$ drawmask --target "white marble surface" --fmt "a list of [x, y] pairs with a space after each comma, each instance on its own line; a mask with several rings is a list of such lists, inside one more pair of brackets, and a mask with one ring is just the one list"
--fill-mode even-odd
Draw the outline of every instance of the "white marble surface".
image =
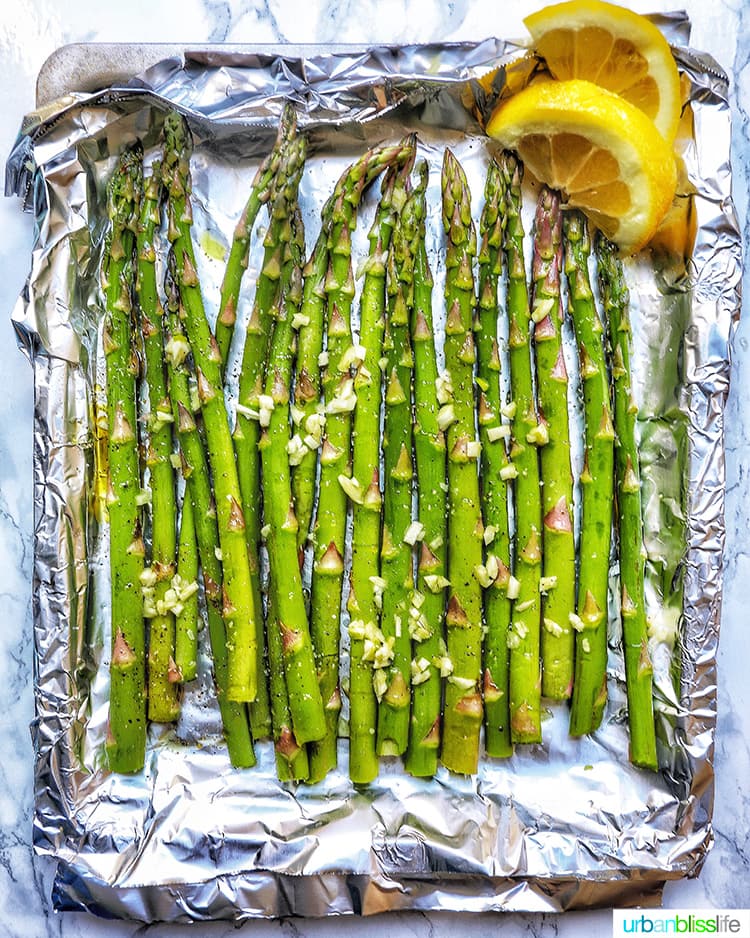
[[[488, 35], [522, 36], [521, 16], [531, 7], [514, 0], [305, 0], [136, 0], [115, 5], [89, 0], [27, 0], [0, 8], [0, 150], [7, 155], [23, 115], [34, 106], [35, 78], [47, 55], [63, 44], [79, 41], [383, 42], [481, 38]], [[50, 905], [51, 863], [34, 859], [31, 846], [32, 754], [28, 726], [32, 716], [31, 613], [30, 588], [32, 557], [31, 441], [32, 393], [31, 368], [17, 349], [8, 314], [0, 318], [0, 373], [5, 390], [0, 395], [0, 599], [4, 624], [0, 636], [0, 934], [12, 938], [189, 934], [187, 929], [103, 921], [80, 914], [55, 914]], [[699, 879], [668, 884], [663, 899], [667, 907], [739, 908], [750, 906], [750, 695], [744, 654], [748, 648], [745, 585], [750, 579], [750, 550], [747, 546], [750, 463], [750, 324], [745, 316], [737, 336], [727, 427], [727, 529], [726, 582], [720, 655], [720, 709], [716, 749], [716, 842]], [[640, 12], [686, 8], [693, 22], [692, 46], [712, 53], [732, 76], [734, 196], [748, 247], [748, 181], [750, 177], [750, 6], [746, 0], [687, 0], [683, 5], [663, 0], [631, 0], [631, 6]], [[389, 933], [395, 937], [440, 935], [470, 937], [490, 934], [548, 936], [597, 936], [611, 933], [609, 911], [561, 915], [393, 914], [356, 923], [361, 938]], [[27, 274], [33, 223], [14, 200], [0, 200], [0, 308], [9, 314]], [[259, 938], [280, 934], [307, 936], [342, 935], [355, 926], [349, 920], [293, 921], [249, 925]], [[233, 927], [219, 924], [199, 929], [212, 938], [233, 933]]]

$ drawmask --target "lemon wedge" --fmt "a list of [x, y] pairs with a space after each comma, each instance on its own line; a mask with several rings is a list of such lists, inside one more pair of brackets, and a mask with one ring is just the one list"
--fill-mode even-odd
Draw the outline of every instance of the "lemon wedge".
[[667, 141], [672, 142], [676, 132], [681, 110], [679, 74], [668, 43], [657, 27], [646, 18], [622, 7], [599, 0], [572, 0], [546, 7], [526, 18], [524, 22], [531, 35], [536, 52], [545, 60], [552, 75], [559, 80], [578, 78], [593, 82], [624, 97], [651, 118]]
[[617, 95], [586, 80], [536, 82], [502, 103], [491, 115], [486, 128], [488, 135], [518, 154], [526, 166], [537, 178], [553, 188], [562, 191], [571, 205], [583, 209], [595, 224], [626, 254], [635, 253], [648, 243], [672, 203], [676, 186], [676, 167], [671, 147], [644, 113]]

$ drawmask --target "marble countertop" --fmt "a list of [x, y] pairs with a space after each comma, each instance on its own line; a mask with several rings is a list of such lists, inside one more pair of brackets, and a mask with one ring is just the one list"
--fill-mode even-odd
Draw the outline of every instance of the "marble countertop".
[[[127, 4], [104, 4], [90, 0], [38, 0], [24, 4], [3, 4], [0, 13], [0, 71], [5, 81], [0, 115], [0, 144], [7, 155], [25, 113], [34, 107], [36, 75], [49, 53], [71, 42], [265, 42], [395, 42], [470, 39], [524, 35], [521, 18], [531, 5], [512, 0], [366, 0], [306, 0], [164, 0], [160, 3], [135, 0]], [[30, 581], [32, 568], [32, 372], [16, 345], [8, 314], [0, 319], [0, 369], [6, 389], [0, 397], [0, 595], [6, 624], [0, 635], [0, 933], [13, 938], [195, 934], [186, 928], [103, 921], [81, 914], [56, 914], [51, 907], [52, 862], [34, 858], [31, 845], [32, 751], [28, 727], [33, 715]], [[716, 743], [715, 844], [698, 879], [667, 884], [663, 905], [672, 908], [747, 908], [750, 895], [750, 689], [743, 652], [747, 647], [747, 605], [742, 584], [750, 581], [750, 550], [746, 547], [750, 491], [750, 326], [746, 309], [736, 338], [731, 391], [727, 414], [726, 570], [719, 666], [719, 716]], [[680, 5], [665, 0], [629, 0], [639, 13], [685, 7], [693, 23], [691, 46], [711, 53], [732, 77], [734, 198], [748, 251], [748, 182], [750, 178], [750, 7], [742, 0], [688, 0]], [[433, 913], [388, 914], [356, 923], [361, 938], [389, 933], [396, 938], [408, 936], [557, 935], [567, 938], [610, 934], [611, 912], [600, 911], [559, 916]], [[30, 216], [23, 216], [15, 199], [0, 201], [0, 307], [9, 314], [27, 276], [33, 224]], [[259, 938], [280, 934], [305, 936], [342, 935], [354, 926], [349, 920], [261, 922], [248, 926]], [[235, 931], [228, 923], [202, 927], [200, 933], [215, 938]]]

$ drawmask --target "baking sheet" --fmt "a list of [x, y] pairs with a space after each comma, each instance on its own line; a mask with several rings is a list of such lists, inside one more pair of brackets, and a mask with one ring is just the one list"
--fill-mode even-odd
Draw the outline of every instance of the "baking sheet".
[[[626, 266], [633, 301], [636, 383], [642, 445], [650, 614], [679, 625], [679, 643], [655, 643], [661, 771], [657, 776], [628, 765], [623, 668], [613, 621], [609, 705], [602, 729], [589, 739], [571, 740], [563, 706], [550, 706], [542, 746], [522, 747], [506, 762], [483, 760], [476, 778], [459, 778], [441, 769], [434, 780], [412, 780], [395, 760], [385, 760], [377, 783], [357, 792], [346, 778], [346, 740], [340, 741], [340, 769], [319, 786], [283, 786], [276, 782], [271, 744], [258, 744], [259, 767], [241, 773], [229, 767], [207, 673], [188, 694], [177, 731], [152, 728], [145, 772], [135, 778], [111, 776], [100, 767], [106, 717], [109, 636], [106, 541], [89, 508], [95, 389], [102, 365], [97, 349], [103, 307], [96, 280], [105, 223], [100, 196], [120, 146], [137, 134], [155, 154], [163, 108], [176, 105], [187, 114], [197, 142], [193, 166], [196, 244], [227, 246], [258, 159], [268, 149], [283, 100], [295, 99], [313, 146], [301, 193], [309, 246], [314, 239], [320, 207], [342, 168], [369, 144], [416, 128], [431, 171], [430, 257], [436, 274], [435, 310], [439, 312], [443, 270], [437, 182], [443, 146], [451, 145], [469, 174], [478, 219], [488, 146], [464, 104], [474, 78], [520, 50], [493, 38], [481, 43], [356, 50], [202, 49], [166, 57], [130, 83], [65, 97], [28, 116], [7, 168], [7, 188], [22, 196], [39, 224], [29, 279], [12, 318], [35, 372], [35, 551], [34, 586], [36, 806], [34, 848], [59, 859], [54, 905], [149, 921], [377, 912], [397, 908], [548, 911], [606, 905], [657, 904], [664, 880], [697, 873], [711, 842], [712, 756], [723, 541], [723, 408], [728, 387], [730, 338], [739, 313], [740, 240], [731, 205], [727, 81], [716, 64], [686, 48], [685, 22], [678, 15], [665, 20], [688, 84], [696, 138], [683, 152], [699, 229], [687, 270], [636, 259]], [[199, 249], [201, 283], [214, 316], [223, 264]], [[261, 254], [256, 244], [246, 279], [245, 303], [250, 296]], [[374, 193], [365, 202], [357, 236], [363, 239], [374, 205]]]

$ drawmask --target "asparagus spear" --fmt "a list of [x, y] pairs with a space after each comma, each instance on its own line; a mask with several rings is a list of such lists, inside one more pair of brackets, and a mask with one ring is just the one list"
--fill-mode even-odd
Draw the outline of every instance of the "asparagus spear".
[[198, 635], [201, 624], [199, 608], [197, 583], [199, 574], [199, 561], [192, 502], [187, 492], [183, 499], [181, 512], [177, 553], [177, 583], [180, 594], [180, 607], [175, 614], [175, 664], [181, 682], [186, 683], [195, 679], [197, 675]]
[[376, 695], [379, 701], [377, 736], [377, 750], [381, 756], [401, 755], [407, 748], [410, 710], [411, 642], [407, 625], [413, 584], [413, 553], [410, 545], [412, 513], [412, 482], [411, 379], [413, 360], [409, 339], [410, 310], [413, 305], [413, 260], [410, 243], [401, 228], [398, 208], [407, 200], [407, 183], [409, 163], [396, 176], [391, 198], [394, 228], [387, 263], [387, 315], [384, 345], [385, 355], [385, 382], [383, 448], [384, 485], [381, 554], [381, 575], [385, 583], [382, 598], [381, 630], [384, 638], [380, 659], [376, 655], [374, 676]]
[[[295, 395], [297, 422], [290, 459], [297, 464], [293, 476], [294, 505], [298, 518], [297, 545], [302, 566], [312, 519], [318, 451], [322, 438], [324, 423], [321, 403], [320, 364], [322, 353], [326, 274], [329, 262], [329, 205], [323, 213], [321, 230], [309, 262], [306, 266], [298, 338], [298, 353]], [[337, 763], [338, 724], [341, 707], [341, 697], [339, 685], [339, 624], [328, 618], [312, 622], [313, 644], [319, 689], [324, 706], [325, 732], [321, 739], [308, 745], [309, 782], [321, 781]]]
[[581, 212], [566, 213], [564, 222], [566, 266], [571, 309], [579, 352], [584, 401], [586, 452], [582, 476], [582, 514], [580, 544], [580, 565], [577, 602], [575, 675], [570, 718], [570, 733], [575, 736], [593, 732], [600, 724], [607, 697], [606, 671], [607, 657], [608, 585], [613, 499], [614, 430], [611, 415], [609, 386], [603, 340], [603, 328], [596, 309], [589, 280], [588, 267], [590, 244], [586, 221]]
[[[323, 222], [310, 259], [304, 270], [304, 283], [297, 343], [297, 362], [295, 388], [295, 433], [290, 458], [294, 466], [292, 481], [295, 509], [298, 521], [297, 540], [301, 566], [310, 533], [313, 512], [318, 451], [318, 446], [304, 443], [305, 437], [316, 444], [322, 431], [322, 416], [318, 412], [321, 394], [320, 377], [320, 361], [323, 350], [325, 295], [325, 282], [329, 261], [327, 220], [324, 212]], [[316, 772], [314, 755], [311, 770]]]
[[248, 722], [246, 705], [229, 700], [227, 695], [228, 667], [227, 634], [223, 616], [224, 609], [217, 512], [211, 488], [208, 465], [203, 443], [192, 411], [189, 381], [185, 361], [191, 350], [181, 324], [187, 313], [181, 308], [178, 284], [171, 278], [167, 292], [167, 314], [168, 340], [165, 345], [165, 356], [168, 372], [170, 397], [180, 449], [183, 474], [186, 480], [186, 494], [192, 510], [207, 606], [207, 620], [213, 663], [215, 687], [231, 764], [236, 767], [251, 767], [256, 763]]
[[391, 202], [396, 173], [392, 168], [385, 177], [375, 219], [369, 234], [370, 248], [366, 266], [360, 308], [360, 341], [363, 357], [356, 372], [357, 404], [353, 418], [352, 481], [362, 492], [353, 501], [353, 522], [351, 584], [348, 605], [350, 616], [350, 744], [349, 773], [353, 782], [363, 784], [371, 782], [377, 776], [376, 733], [377, 706], [373, 683], [372, 657], [365, 654], [365, 643], [369, 640], [374, 648], [380, 637], [378, 626], [382, 591], [376, 587], [380, 579], [380, 533], [382, 501], [379, 472], [380, 450], [380, 412], [382, 392], [382, 376], [380, 364], [384, 334], [386, 258], [392, 234], [393, 222]]
[[483, 655], [483, 685], [485, 709], [485, 746], [489, 756], [505, 757], [512, 755], [508, 690], [509, 651], [507, 642], [511, 618], [511, 600], [508, 596], [511, 564], [510, 551], [506, 441], [510, 433], [510, 425], [503, 425], [499, 377], [500, 363], [497, 337], [498, 325], [498, 283], [502, 264], [500, 252], [502, 246], [504, 217], [504, 185], [499, 165], [492, 159], [488, 167], [485, 189], [485, 202], [480, 221], [478, 313], [474, 326], [477, 350], [478, 419], [481, 447], [482, 506], [486, 548], [484, 565], [480, 572], [484, 587], [485, 633]]
[[622, 266], [615, 247], [599, 234], [596, 242], [600, 295], [608, 324], [612, 353], [612, 374], [614, 385], [614, 407], [617, 514], [620, 564], [621, 608], [630, 736], [630, 760], [636, 765], [655, 770], [657, 766], [653, 704], [653, 669], [649, 653], [644, 586], [643, 532], [639, 462], [635, 428], [637, 409], [631, 395], [629, 299]]
[[[343, 486], [349, 478], [351, 412], [356, 401], [347, 353], [351, 345], [350, 311], [355, 289], [351, 260], [351, 231], [354, 227], [359, 194], [349, 202], [343, 188], [332, 204], [328, 243], [329, 265], [324, 286], [327, 294], [326, 325], [327, 361], [322, 374], [321, 386], [326, 420], [320, 460], [319, 494], [315, 527], [314, 558], [311, 595], [311, 626], [319, 675], [326, 675], [326, 683], [330, 683], [330, 672], [337, 667], [340, 613], [344, 566], [344, 544], [346, 528], [347, 496]], [[324, 770], [316, 764], [316, 777]], [[335, 753], [329, 752], [329, 759], [335, 757]], [[328, 748], [332, 744], [328, 735]]]
[[292, 105], [287, 104], [282, 111], [278, 132], [274, 147], [258, 168], [252, 183], [250, 194], [236, 225], [221, 289], [219, 311], [215, 328], [215, 335], [224, 369], [227, 361], [237, 316], [242, 278], [248, 265], [250, 241], [253, 226], [262, 205], [269, 201], [273, 184], [284, 149], [293, 138], [296, 131], [296, 114]]
[[509, 696], [512, 741], [520, 743], [531, 743], [541, 740], [540, 633], [540, 603], [539, 599], [542, 519], [538, 451], [532, 441], [538, 430], [530, 349], [530, 332], [531, 322], [523, 247], [524, 234], [521, 216], [521, 189], [522, 167], [511, 153], [504, 152], [499, 162], [506, 189], [504, 251], [508, 273], [507, 305], [509, 320], [509, 348], [511, 379], [511, 463], [505, 475], [514, 480], [515, 523], [514, 573], [511, 591], [514, 602], [512, 622], [508, 643], [510, 651]]
[[414, 258], [413, 295], [410, 324], [411, 341], [414, 355], [414, 447], [418, 486], [418, 520], [424, 531], [419, 551], [417, 588], [413, 599], [420, 604], [413, 631], [412, 692], [413, 700], [406, 768], [413, 776], [424, 777], [434, 775], [437, 769], [437, 756], [440, 743], [441, 667], [445, 660], [443, 654], [446, 572], [446, 521], [447, 513], [445, 436], [439, 425], [437, 392], [438, 374], [433, 332], [432, 299], [433, 282], [425, 244], [426, 191], [428, 179], [428, 168], [425, 161], [418, 166], [418, 182], [402, 213], [402, 222], [406, 236], [411, 238]]
[[157, 290], [154, 240], [155, 230], [160, 221], [159, 207], [161, 195], [160, 167], [157, 163], [144, 183], [136, 242], [137, 264], [136, 292], [144, 347], [149, 403], [147, 462], [150, 472], [152, 534], [151, 539], [151, 565], [143, 572], [144, 586], [153, 593], [153, 601], [148, 602], [146, 611], [151, 612], [148, 660], [148, 717], [155, 722], [171, 722], [178, 717], [180, 709], [178, 690], [179, 673], [174, 660], [175, 616], [167, 601], [175, 568], [176, 542], [176, 509], [174, 473], [170, 460], [172, 445], [171, 410], [163, 364], [162, 309]]
[[275, 615], [282, 634], [282, 655], [290, 714], [295, 737], [299, 745], [325, 736], [326, 723], [320, 691], [318, 685], [297, 554], [296, 534], [298, 525], [293, 506], [287, 448], [289, 437], [289, 392], [292, 372], [294, 327], [301, 302], [304, 237], [301, 220], [295, 220], [297, 191], [306, 153], [305, 138], [300, 137], [288, 148], [285, 174], [288, 182], [275, 198], [274, 214], [289, 220], [282, 237], [282, 255], [281, 296], [269, 354], [264, 401], [270, 409], [267, 420], [261, 407], [261, 425], [268, 424], [261, 435], [260, 448], [262, 461], [265, 520], [269, 527], [268, 545]]
[[135, 355], [131, 343], [131, 308], [133, 284], [133, 251], [142, 168], [140, 147], [124, 150], [108, 188], [109, 230], [104, 268], [106, 307], [104, 342], [107, 370], [107, 410], [109, 429], [108, 452], [111, 490], [108, 502], [110, 541], [112, 648], [111, 654], [109, 724], [106, 747], [109, 766], [115, 772], [130, 773], [139, 771], [144, 764], [146, 735], [145, 634], [141, 585], [145, 553], [138, 502], [139, 484], [139, 462], [136, 425]]
[[223, 568], [224, 616], [227, 632], [228, 672], [226, 692], [229, 699], [252, 701], [256, 698], [258, 679], [256, 627], [256, 614], [245, 537], [245, 521], [242, 510], [240, 489], [223, 391], [221, 356], [206, 319], [192, 245], [189, 160], [190, 144], [188, 129], [181, 115], [172, 111], [165, 120], [164, 177], [169, 196], [169, 237], [172, 242], [178, 280], [186, 315], [185, 325], [194, 360], [215, 494]]
[[476, 773], [483, 708], [479, 685], [481, 670], [482, 608], [481, 588], [474, 574], [482, 560], [482, 529], [477, 468], [479, 444], [475, 437], [473, 375], [475, 348], [472, 329], [475, 298], [474, 291], [473, 259], [476, 253], [476, 237], [471, 217], [470, 195], [464, 172], [450, 150], [446, 149], [443, 162], [442, 181], [442, 217], [447, 239], [445, 300], [447, 309], [445, 347], [445, 360], [453, 388], [454, 421], [449, 425], [447, 438], [449, 501], [448, 532], [448, 563], [450, 594], [446, 616], [448, 654], [454, 668], [446, 686], [442, 762], [448, 769], [465, 774]]
[[542, 691], [544, 695], [557, 700], [567, 699], [571, 695], [573, 674], [574, 631], [570, 623], [570, 615], [575, 612], [575, 548], [572, 518], [573, 494], [568, 413], [568, 378], [563, 353], [561, 330], [564, 315], [560, 300], [560, 280], [562, 261], [562, 222], [559, 195], [543, 186], [536, 207], [532, 272], [534, 291], [532, 317], [535, 323], [535, 345], [539, 409], [543, 421], [540, 425], [541, 465], [544, 520], [543, 563]]

